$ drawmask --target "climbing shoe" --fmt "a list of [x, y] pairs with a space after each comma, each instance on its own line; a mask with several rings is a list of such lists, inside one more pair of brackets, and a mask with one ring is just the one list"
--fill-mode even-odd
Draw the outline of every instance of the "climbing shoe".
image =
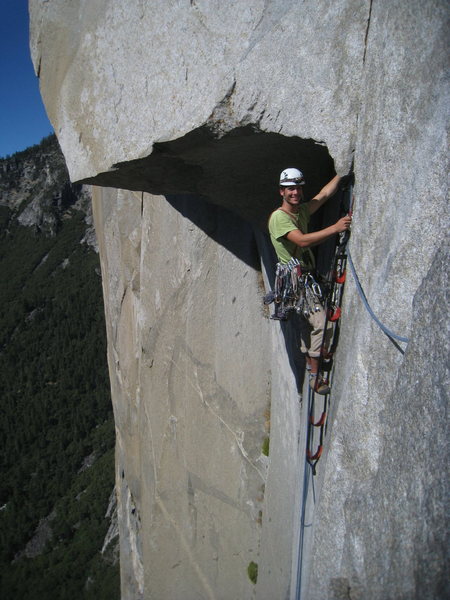
[[309, 378], [309, 385], [312, 390], [316, 393], [320, 395], [326, 395], [330, 393], [330, 389], [329, 385], [320, 378], [318, 379], [316, 374], [310, 373]]

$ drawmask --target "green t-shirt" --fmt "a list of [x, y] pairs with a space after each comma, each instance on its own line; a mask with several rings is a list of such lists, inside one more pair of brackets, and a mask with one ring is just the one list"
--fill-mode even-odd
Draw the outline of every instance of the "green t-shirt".
[[301, 248], [286, 238], [286, 234], [294, 230], [298, 229], [304, 234], [308, 233], [308, 225], [310, 218], [309, 210], [307, 204], [301, 204], [297, 215], [289, 215], [279, 208], [273, 212], [269, 220], [269, 229], [271, 240], [280, 263], [286, 264], [292, 258], [297, 258], [305, 269], [314, 269], [315, 265], [314, 256], [310, 248]]

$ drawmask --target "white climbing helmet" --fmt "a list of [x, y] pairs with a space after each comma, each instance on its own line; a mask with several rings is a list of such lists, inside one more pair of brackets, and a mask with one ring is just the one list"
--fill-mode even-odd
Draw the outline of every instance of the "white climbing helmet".
[[284, 169], [280, 175], [280, 179], [279, 186], [291, 186], [304, 185], [305, 183], [303, 173], [299, 170], [295, 168], [288, 168]]

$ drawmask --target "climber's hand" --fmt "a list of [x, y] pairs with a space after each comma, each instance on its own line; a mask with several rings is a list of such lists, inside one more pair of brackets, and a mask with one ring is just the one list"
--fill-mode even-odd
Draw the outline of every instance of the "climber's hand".
[[335, 225], [336, 231], [336, 233], [340, 233], [350, 229], [352, 218], [350, 215], [346, 215], [337, 221]]

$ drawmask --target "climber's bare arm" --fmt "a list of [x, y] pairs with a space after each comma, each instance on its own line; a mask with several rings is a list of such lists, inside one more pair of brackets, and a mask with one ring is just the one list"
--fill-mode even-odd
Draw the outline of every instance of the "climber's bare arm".
[[315, 213], [325, 202], [335, 194], [338, 188], [339, 184], [341, 178], [337, 175], [321, 189], [319, 193], [308, 202], [308, 207], [310, 215], [311, 214]]
[[310, 247], [317, 245], [334, 235], [349, 229], [351, 224], [352, 218], [348, 214], [340, 219], [334, 224], [328, 227], [318, 231], [305, 234], [298, 229], [293, 230], [286, 234], [286, 238], [298, 246], [303, 248]]

